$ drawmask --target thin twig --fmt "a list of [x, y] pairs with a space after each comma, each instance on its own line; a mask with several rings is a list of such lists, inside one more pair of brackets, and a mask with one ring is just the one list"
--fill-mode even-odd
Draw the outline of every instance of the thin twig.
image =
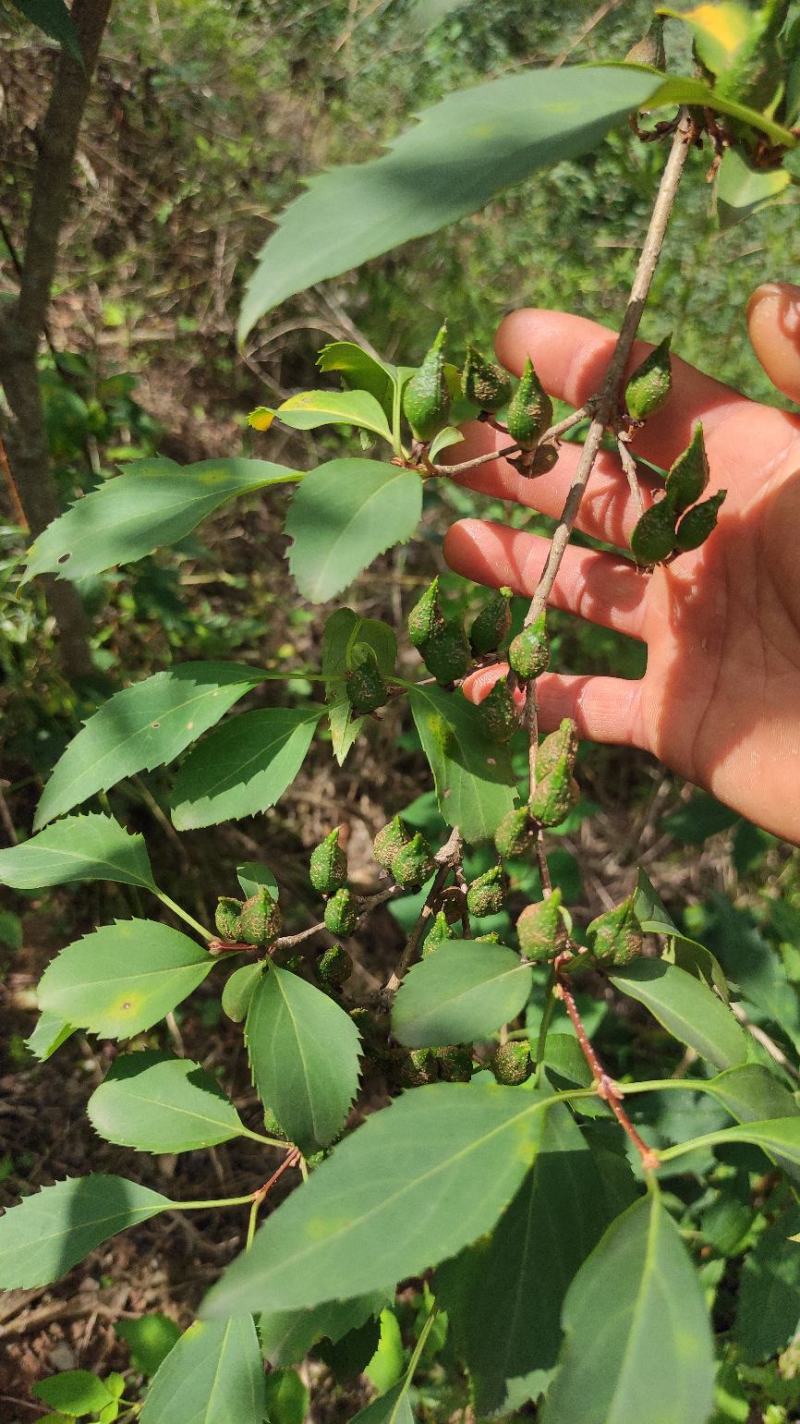
[[435, 854], [438, 867], [434, 879], [422, 908], [395, 970], [378, 996], [384, 1002], [395, 994], [416, 954], [430, 919], [434, 913], [449, 874], [460, 861], [463, 848], [463, 840], [458, 830], [454, 829], [445, 845]]
[[[504, 447], [486, 452], [469, 460], [456, 464], [433, 463], [430, 467], [435, 474], [446, 476], [462, 474], [489, 462], [507, 457], [515, 452], [519, 452], [521, 447], [516, 443]], [[557, 439], [563, 434], [587, 417], [590, 412], [588, 404], [581, 407], [547, 429], [540, 438], [537, 445], [542, 445]], [[498, 424], [494, 427], [505, 434], [504, 427]]]
[[617, 441], [617, 446], [620, 459], [629, 487], [636, 511], [637, 520], [641, 518], [645, 511], [644, 502], [636, 464], [627, 443], [618, 436]]

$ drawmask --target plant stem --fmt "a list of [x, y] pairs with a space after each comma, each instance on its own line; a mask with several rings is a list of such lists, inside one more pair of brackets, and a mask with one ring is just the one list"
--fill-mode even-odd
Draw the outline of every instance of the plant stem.
[[403, 978], [414, 958], [421, 942], [427, 924], [434, 912], [449, 873], [460, 861], [463, 848], [463, 841], [459, 831], [454, 828], [448, 840], [435, 856], [438, 866], [433, 882], [395, 970], [379, 994], [379, 998], [384, 1001], [390, 999], [398, 989]]
[[637, 520], [641, 518], [645, 511], [644, 501], [635, 461], [626, 442], [618, 437], [617, 446], [619, 456], [623, 470], [626, 476], [636, 511]]
[[160, 889], [156, 889], [155, 894], [160, 901], [175, 914], [182, 919], [207, 941], [214, 940], [214, 935], [205, 928], [166, 893]]
[[191, 1210], [203, 1210], [237, 1206], [251, 1203], [253, 1199], [253, 1192], [242, 1196], [219, 1199], [183, 1201], [170, 1201], [170, 1210], [182, 1211]]

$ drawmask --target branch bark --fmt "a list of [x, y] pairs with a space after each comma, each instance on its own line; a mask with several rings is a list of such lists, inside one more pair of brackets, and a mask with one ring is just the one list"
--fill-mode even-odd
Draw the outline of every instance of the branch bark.
[[[5, 309], [0, 324], [0, 378], [11, 415], [8, 446], [17, 493], [32, 536], [39, 534], [60, 512], [52, 477], [37, 368], [38, 351], [45, 324], [58, 255], [59, 240], [69, 200], [70, 185], [79, 132], [112, 0], [74, 0], [72, 15], [84, 59], [83, 67], [65, 50], [61, 50], [48, 106], [41, 126], [39, 148], [21, 264], [19, 294]], [[59, 656], [65, 672], [71, 677], [88, 676], [92, 670], [86, 615], [73, 585], [48, 578], [45, 589], [48, 606], [59, 630]]]

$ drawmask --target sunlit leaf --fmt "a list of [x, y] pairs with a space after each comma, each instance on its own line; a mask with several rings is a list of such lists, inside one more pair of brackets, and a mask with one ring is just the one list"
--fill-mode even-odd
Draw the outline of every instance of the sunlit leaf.
[[224, 724], [191, 752], [179, 771], [171, 798], [173, 823], [179, 830], [188, 830], [260, 813], [275, 804], [300, 770], [323, 709], [306, 706], [298, 709], [271, 708], [246, 712]]
[[130, 834], [109, 815], [92, 814], [71, 816], [33, 836], [29, 840], [0, 852], [0, 882], [16, 889], [30, 889], [85, 880], [104, 880], [139, 886], [152, 890], [155, 886], [143, 836]]
[[382, 407], [372, 395], [363, 390], [345, 391], [318, 391], [310, 390], [290, 397], [274, 410], [275, 416], [291, 428], [303, 430], [316, 428], [326, 424], [344, 424], [356, 426], [378, 434], [391, 443], [391, 431]]
[[245, 1317], [221, 1321], [196, 1321], [168, 1353], [154, 1376], [140, 1416], [142, 1424], [263, 1424], [266, 1405], [265, 1377], [253, 1318]]
[[474, 843], [491, 838], [504, 815], [513, 807], [515, 799], [514, 781], [507, 749], [487, 737], [477, 708], [458, 693], [449, 693], [437, 687], [417, 685], [409, 690], [408, 697], [423, 749], [432, 769], [440, 810], [448, 824], [458, 828], [467, 842]]
[[245, 1129], [236, 1110], [211, 1076], [196, 1063], [158, 1051], [144, 1051], [118, 1057], [113, 1063], [105, 1079], [88, 1100], [87, 1113], [97, 1133], [110, 1142], [153, 1153], [180, 1152], [215, 1145], [242, 1134]]
[[734, 1067], [746, 1062], [748, 1048], [747, 1037], [727, 1006], [700, 980], [675, 965], [649, 959], [635, 962], [624, 969], [615, 970], [609, 977], [618, 990], [642, 1003], [670, 1034], [721, 1069]]
[[502, 945], [455, 940], [441, 945], [436, 952], [412, 968], [400, 987], [392, 1012], [392, 1030], [395, 1037], [410, 1047], [437, 1046], [468, 1042], [489, 1036], [521, 1012], [529, 996], [532, 982], [532, 969], [521, 961], [518, 954]]

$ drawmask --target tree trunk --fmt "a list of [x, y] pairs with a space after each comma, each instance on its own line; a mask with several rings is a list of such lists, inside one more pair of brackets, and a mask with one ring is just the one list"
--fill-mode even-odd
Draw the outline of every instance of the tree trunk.
[[[60, 512], [50, 464], [37, 367], [37, 359], [56, 267], [59, 238], [66, 213], [79, 130], [112, 0], [74, 0], [72, 16], [84, 58], [84, 68], [62, 48], [46, 113], [40, 129], [40, 144], [23, 253], [18, 297], [4, 309], [0, 327], [0, 377], [12, 419], [8, 442], [10, 461], [22, 509], [35, 538]], [[77, 592], [71, 584], [48, 577], [44, 586], [48, 605], [58, 627], [60, 662], [70, 678], [85, 677], [92, 672], [87, 620]]]

